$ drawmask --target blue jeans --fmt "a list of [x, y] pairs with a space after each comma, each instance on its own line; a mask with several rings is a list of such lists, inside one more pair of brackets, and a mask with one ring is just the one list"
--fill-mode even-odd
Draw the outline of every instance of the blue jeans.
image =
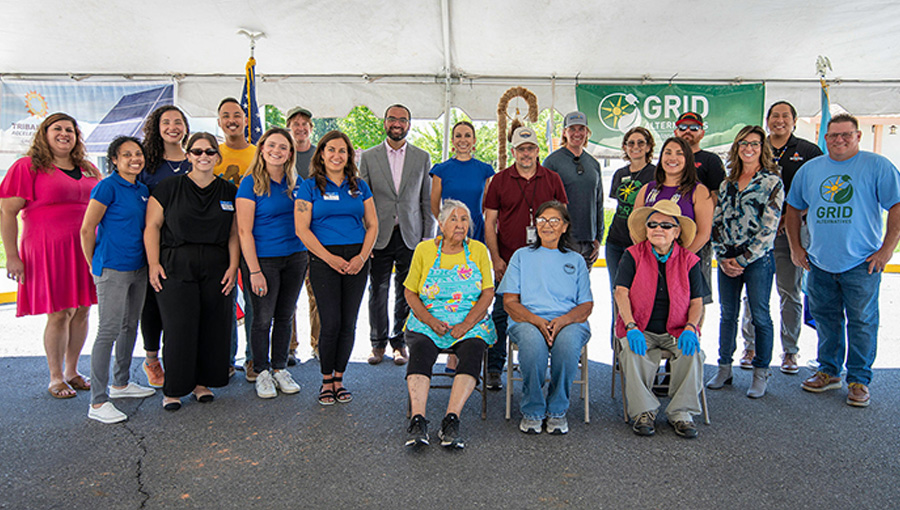
[[810, 264], [811, 269], [808, 275], [807, 288], [811, 313], [816, 322], [818, 338], [818, 354], [819, 370], [831, 376], [839, 376], [846, 356], [847, 382], [869, 385], [872, 378], [872, 365], [876, 357], [879, 316], [878, 302], [881, 273], [868, 274], [868, 262], [863, 263], [842, 273], [830, 273]]
[[746, 267], [743, 274], [736, 278], [729, 277], [719, 267], [718, 272], [718, 284], [721, 313], [720, 318], [719, 365], [732, 365], [735, 348], [742, 289], [746, 286], [746, 290], [756, 336], [755, 341], [756, 349], [752, 364], [755, 368], [767, 368], [770, 364], [773, 345], [774, 329], [769, 308], [775, 266], [772, 250]]
[[[523, 394], [520, 406], [523, 416], [529, 419], [542, 420], [546, 417], [564, 417], [569, 407], [569, 392], [578, 369], [578, 363], [581, 350], [590, 338], [590, 330], [586, 323], [574, 323], [567, 326], [558, 333], [552, 347], [549, 347], [539, 329], [530, 323], [519, 323], [513, 322], [508, 331], [510, 341], [517, 344], [519, 351], [519, 366], [523, 379]], [[543, 393], [548, 357], [550, 358], [550, 381], [546, 400]]]

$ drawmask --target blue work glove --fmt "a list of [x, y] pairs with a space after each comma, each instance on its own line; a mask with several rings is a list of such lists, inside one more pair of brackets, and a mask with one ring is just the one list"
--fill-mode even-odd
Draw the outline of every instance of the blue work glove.
[[695, 332], [684, 328], [677, 341], [677, 346], [679, 350], [681, 350], [684, 355], [689, 356], [696, 354], [699, 350], [699, 340]]
[[626, 336], [631, 350], [637, 355], [644, 356], [647, 351], [647, 346], [644, 334], [639, 329], [635, 328], [627, 331]]

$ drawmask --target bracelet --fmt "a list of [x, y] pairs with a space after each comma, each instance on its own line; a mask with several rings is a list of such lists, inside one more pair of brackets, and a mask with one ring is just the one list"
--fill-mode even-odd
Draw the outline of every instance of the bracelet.
[[697, 326], [694, 324], [689, 322], [687, 323], [686, 323], [685, 327], [690, 326], [693, 330], [696, 333], [698, 330]]
[[366, 262], [365, 258], [360, 254], [356, 255], [359, 257], [363, 264], [367, 263]]
[[255, 272], [252, 272], [248, 273], [252, 276], [253, 275], [262, 273], [262, 271], [260, 270]]

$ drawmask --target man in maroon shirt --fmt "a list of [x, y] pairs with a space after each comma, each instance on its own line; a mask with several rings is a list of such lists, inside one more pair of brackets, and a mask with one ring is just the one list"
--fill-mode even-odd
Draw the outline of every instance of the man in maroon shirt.
[[[514, 252], [538, 239], [533, 214], [542, 203], [555, 199], [565, 204], [568, 202], [562, 181], [558, 174], [548, 170], [538, 162], [539, 150], [534, 129], [519, 126], [513, 133], [511, 145], [515, 163], [493, 177], [488, 188], [484, 201], [485, 221], [485, 240], [491, 256], [497, 287], [504, 274], [509, 260]], [[496, 391], [502, 389], [501, 376], [506, 357], [506, 333], [508, 316], [502, 306], [502, 296], [495, 299], [492, 315], [498, 335], [498, 340], [488, 351], [488, 373], [487, 388]]]

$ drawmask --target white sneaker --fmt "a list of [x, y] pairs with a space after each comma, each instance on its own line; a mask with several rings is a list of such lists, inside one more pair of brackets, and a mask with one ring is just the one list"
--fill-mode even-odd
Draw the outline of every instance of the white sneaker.
[[91, 405], [89, 405], [88, 417], [103, 423], [112, 424], [127, 420], [127, 415], [118, 410], [111, 402], [107, 401], [102, 404], [100, 408], [95, 408]]
[[284, 393], [287, 394], [292, 394], [300, 392], [300, 386], [293, 380], [291, 375], [288, 371], [283, 369], [284, 370], [275, 370], [273, 377], [276, 387]]
[[141, 386], [130, 381], [125, 387], [120, 389], [110, 386], [109, 389], [109, 394], [110, 398], [144, 398], [152, 396], [155, 394], [155, 390], [152, 388]]
[[258, 374], [255, 383], [255, 387], [258, 397], [263, 398], [275, 398], [277, 394], [275, 383], [271, 374], [268, 370], [266, 370]]

